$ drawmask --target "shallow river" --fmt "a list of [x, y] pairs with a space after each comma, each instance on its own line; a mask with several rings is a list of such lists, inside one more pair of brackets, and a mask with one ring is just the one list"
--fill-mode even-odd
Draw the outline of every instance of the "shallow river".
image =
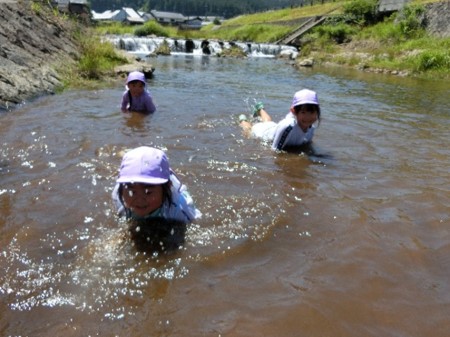
[[[124, 115], [118, 110], [124, 83], [96, 91], [71, 91], [34, 100], [13, 111], [0, 114], [0, 335], [57, 336], [386, 336], [448, 336], [450, 323], [450, 88], [448, 82], [419, 80], [330, 69], [296, 70], [282, 61], [263, 58], [240, 60], [179, 55], [150, 59], [157, 71], [148, 83], [159, 110], [152, 116]], [[151, 257], [136, 253], [126, 236], [126, 226], [116, 218], [110, 197], [121, 158], [120, 151], [145, 144], [165, 149], [172, 166], [189, 189], [204, 217], [188, 229], [185, 248], [170, 256]], [[319, 92], [323, 117], [314, 139], [315, 155], [275, 153], [255, 139], [246, 139], [236, 123], [239, 113], [248, 112], [255, 100], [262, 101], [277, 121], [287, 113], [293, 93], [304, 86]]]

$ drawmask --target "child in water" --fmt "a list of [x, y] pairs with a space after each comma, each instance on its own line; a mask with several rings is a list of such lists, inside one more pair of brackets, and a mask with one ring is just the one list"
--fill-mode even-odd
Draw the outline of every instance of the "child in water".
[[156, 108], [153, 102], [152, 98], [150, 94], [146, 89], [146, 83], [145, 76], [142, 72], [134, 71], [129, 73], [126, 83], [127, 89], [123, 94], [122, 99], [121, 105], [121, 109], [123, 113], [130, 112], [138, 112], [146, 114], [150, 114], [156, 111]]
[[317, 94], [313, 91], [308, 89], [304, 89], [296, 92], [293, 98], [289, 113], [278, 123], [273, 122], [271, 116], [265, 111], [262, 103], [256, 104], [254, 108], [254, 116], [260, 116], [262, 121], [253, 125], [249, 122], [244, 114], [239, 116], [240, 124], [244, 131], [248, 132], [253, 136], [273, 143], [271, 147], [274, 150], [282, 150], [288, 147], [297, 146], [310, 143], [312, 140], [316, 126], [316, 121], [320, 123], [320, 108]]
[[167, 250], [172, 246], [179, 247], [184, 241], [184, 233], [185, 225], [201, 217], [201, 213], [195, 206], [192, 198], [188, 192], [186, 186], [182, 184], [170, 168], [168, 160], [164, 152], [155, 148], [142, 146], [126, 152], [122, 160], [116, 185], [112, 194], [113, 199], [117, 206], [119, 215], [125, 215], [129, 221], [131, 235], [139, 250], [144, 251]]

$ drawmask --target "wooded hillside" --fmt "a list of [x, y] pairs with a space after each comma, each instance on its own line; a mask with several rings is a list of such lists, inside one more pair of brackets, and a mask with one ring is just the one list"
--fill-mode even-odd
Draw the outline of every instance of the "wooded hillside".
[[278, 9], [293, 6], [298, 6], [304, 3], [309, 3], [309, 1], [303, 0], [211, 0], [90, 0], [91, 8], [99, 13], [109, 9], [118, 9], [124, 7], [131, 7], [135, 9], [141, 9], [146, 11], [155, 10], [181, 13], [186, 16], [191, 16], [195, 15], [202, 16], [222, 16], [226, 18], [233, 17], [241, 14], [257, 12], [272, 9]]

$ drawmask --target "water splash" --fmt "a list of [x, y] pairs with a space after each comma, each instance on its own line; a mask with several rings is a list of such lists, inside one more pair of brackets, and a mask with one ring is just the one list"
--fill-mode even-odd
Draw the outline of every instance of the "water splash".
[[271, 58], [281, 56], [288, 57], [292, 59], [296, 58], [298, 54], [298, 50], [294, 47], [285, 45], [280, 45], [261, 43], [239, 42], [235, 42], [208, 40], [205, 47], [205, 40], [177, 39], [158, 37], [145, 37], [123, 36], [110, 35], [104, 38], [113, 44], [116, 48], [125, 50], [132, 53], [141, 54], [145, 56], [152, 54], [164, 43], [168, 45], [172, 54], [210, 55], [214, 56], [219, 54], [224, 50], [235, 46], [241, 49], [249, 57], [267, 57]]

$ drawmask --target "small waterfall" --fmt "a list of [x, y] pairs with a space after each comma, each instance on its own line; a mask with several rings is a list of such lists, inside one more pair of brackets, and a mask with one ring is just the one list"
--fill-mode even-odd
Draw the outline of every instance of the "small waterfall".
[[294, 47], [285, 45], [281, 45], [260, 43], [230, 42], [226, 41], [208, 40], [178, 39], [159, 37], [139, 37], [124, 35], [109, 35], [104, 38], [112, 43], [116, 48], [144, 56], [151, 55], [165, 40], [169, 46], [172, 54], [214, 55], [219, 54], [223, 49], [227, 49], [233, 46], [237, 46], [243, 50], [249, 57], [277, 57], [281, 56], [294, 59], [298, 56], [298, 50]]

